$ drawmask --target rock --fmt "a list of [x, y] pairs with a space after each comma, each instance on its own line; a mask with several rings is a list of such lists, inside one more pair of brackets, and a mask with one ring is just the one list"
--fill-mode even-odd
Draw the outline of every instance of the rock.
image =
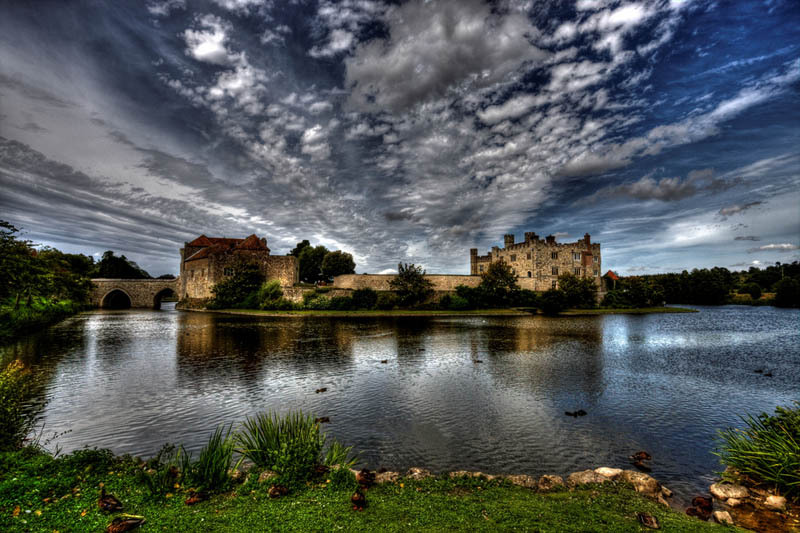
[[746, 487], [739, 485], [719, 483], [716, 483], [710, 486], [710, 493], [716, 498], [724, 501], [729, 498], [742, 499], [748, 497], [748, 491]]
[[274, 472], [269, 470], [267, 470], [262, 472], [259, 476], [257, 481], [260, 483], [263, 483], [276, 477], [277, 477], [277, 473]]
[[531, 489], [537, 488], [537, 484], [536, 480], [532, 477], [528, 475], [508, 475], [504, 477], [511, 483], [515, 485]]
[[540, 492], [547, 492], [552, 490], [558, 487], [564, 487], [565, 483], [562, 477], [554, 475], [544, 475], [539, 478], [537, 483], [537, 487]]
[[731, 507], [736, 507], [740, 505], [741, 505], [742, 501], [740, 499], [732, 498], [728, 498], [725, 503], [727, 505]]
[[633, 486], [636, 491], [652, 498], [658, 499], [661, 494], [661, 485], [657, 480], [647, 474], [632, 470], [624, 470], [622, 474], [619, 476], [618, 480], [629, 483]]
[[662, 486], [661, 490], [661, 494], [666, 498], [671, 498], [673, 495], [673, 491], [672, 491], [666, 487]]
[[593, 470], [584, 470], [586, 471], [574, 472], [567, 477], [566, 483], [568, 487], [572, 488], [581, 485], [591, 483], [603, 483], [611, 480], [607, 477], [597, 473]]
[[786, 498], [781, 496], [771, 495], [766, 497], [764, 501], [764, 506], [771, 510], [778, 511], [783, 511], [786, 507]]
[[384, 472], [376, 473], [375, 480], [376, 484], [390, 483], [394, 483], [398, 480], [400, 476], [400, 472], [389, 471]]
[[725, 525], [733, 525], [733, 520], [729, 512], [725, 511], [714, 511], [712, 514], [713, 518], [717, 523]]
[[489, 477], [481, 472], [477, 471], [473, 472], [474, 471], [453, 471], [448, 474], [450, 478], [471, 477]]
[[594, 472], [612, 480], [615, 480], [623, 471], [622, 469], [616, 468], [605, 467], [595, 468]]
[[412, 467], [406, 472], [406, 477], [416, 480], [419, 480], [431, 477], [433, 476], [429, 470], [417, 467]]

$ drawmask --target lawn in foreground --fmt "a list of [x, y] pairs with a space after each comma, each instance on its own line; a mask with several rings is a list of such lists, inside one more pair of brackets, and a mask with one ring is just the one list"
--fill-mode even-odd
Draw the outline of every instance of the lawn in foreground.
[[144, 516], [148, 522], [138, 531], [219, 531], [242, 532], [273, 531], [554, 531], [643, 531], [636, 518], [637, 512], [647, 512], [657, 517], [664, 531], [687, 532], [721, 530], [720, 526], [699, 521], [639, 496], [628, 487], [616, 484], [594, 485], [575, 490], [542, 494], [503, 482], [469, 478], [410, 480], [373, 487], [367, 493], [368, 507], [362, 512], [352, 511], [349, 501], [352, 489], [331, 487], [325, 476], [284, 498], [270, 499], [267, 495], [268, 483], [259, 484], [252, 473], [249, 482], [233, 486], [232, 490], [190, 507], [184, 504], [188, 487], [178, 487], [166, 498], [153, 497], [134, 474], [139, 467], [135, 461], [89, 451], [56, 459], [29, 451], [0, 453], [0, 531], [102, 531], [113, 517], [100, 511], [96, 504], [101, 482], [124, 503], [124, 512]]

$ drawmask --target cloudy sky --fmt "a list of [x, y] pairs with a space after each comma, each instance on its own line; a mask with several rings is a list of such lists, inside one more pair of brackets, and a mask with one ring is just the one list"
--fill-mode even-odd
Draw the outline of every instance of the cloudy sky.
[[548, 1], [414, 0], [399, 3], [368, 0], [284, 0], [0, 1], [0, 218], [22, 227], [31, 240], [68, 251], [95, 254], [111, 249], [124, 253], [155, 275], [178, 270], [178, 247], [201, 233], [211, 236], [265, 235], [274, 253], [287, 253], [301, 238], [353, 253], [359, 272], [383, 272], [401, 261], [421, 264], [431, 272], [468, 273], [468, 248], [502, 245], [502, 234], [532, 231], [574, 241], [588, 231], [602, 246], [604, 266], [626, 274], [721, 266], [737, 269], [800, 259], [800, 13], [795, 0], [742, 1], [652, 0], [637, 2], [607, 0]]

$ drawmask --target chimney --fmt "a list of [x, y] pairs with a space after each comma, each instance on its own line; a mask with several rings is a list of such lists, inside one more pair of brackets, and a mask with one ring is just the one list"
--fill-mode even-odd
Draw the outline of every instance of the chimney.
[[587, 249], [591, 249], [591, 243], [590, 234], [586, 233], [585, 233], [584, 237], [584, 241], [587, 248]]

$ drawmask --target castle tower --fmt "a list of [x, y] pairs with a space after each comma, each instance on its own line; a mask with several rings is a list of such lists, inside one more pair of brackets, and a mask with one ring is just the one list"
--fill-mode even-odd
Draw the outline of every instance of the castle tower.
[[478, 275], [478, 264], [477, 266], [478, 258], [478, 248], [470, 248], [470, 275]]
[[504, 247], [507, 248], [513, 245], [515, 240], [515, 238], [513, 234], [508, 234], [504, 235]]

